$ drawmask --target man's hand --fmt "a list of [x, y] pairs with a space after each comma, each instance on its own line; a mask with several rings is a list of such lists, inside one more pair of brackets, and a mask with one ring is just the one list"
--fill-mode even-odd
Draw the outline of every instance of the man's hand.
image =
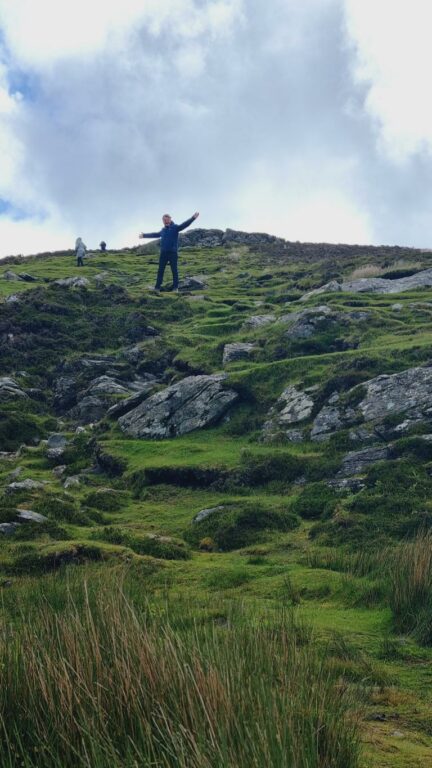
[[144, 238], [144, 234], [142, 233], [139, 234], [139, 239], [143, 239]]
[[193, 215], [193, 219], [197, 219], [199, 216], [200, 215], [199, 212], [195, 212]]

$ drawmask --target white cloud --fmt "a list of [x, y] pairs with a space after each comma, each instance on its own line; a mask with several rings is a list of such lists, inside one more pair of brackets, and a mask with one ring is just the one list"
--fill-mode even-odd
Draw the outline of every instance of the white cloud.
[[394, 161], [402, 162], [414, 154], [424, 151], [432, 153], [432, 102], [430, 96], [430, 34], [432, 26], [432, 6], [429, 0], [412, 0], [408, 3], [391, 0], [345, 0], [347, 28], [356, 53], [355, 78], [366, 87], [365, 108], [376, 121], [381, 149]]

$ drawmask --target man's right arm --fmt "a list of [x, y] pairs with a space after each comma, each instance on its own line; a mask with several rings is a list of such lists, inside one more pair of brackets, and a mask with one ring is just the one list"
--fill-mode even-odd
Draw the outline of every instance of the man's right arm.
[[140, 239], [149, 238], [147, 239], [159, 238], [161, 234], [160, 230], [159, 232], [147, 233], [140, 233], [139, 237]]

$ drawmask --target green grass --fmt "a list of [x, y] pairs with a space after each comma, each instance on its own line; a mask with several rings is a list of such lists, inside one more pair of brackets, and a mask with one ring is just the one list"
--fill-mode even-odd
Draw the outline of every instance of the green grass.
[[[334, 294], [314, 297], [306, 306], [296, 301], [305, 288], [348, 275], [355, 267], [370, 263], [370, 253], [347, 261], [294, 261], [288, 253], [190, 249], [181, 253], [182, 274], [201, 274], [206, 263], [205, 301], [194, 301], [189, 295], [149, 294], [158, 259], [151, 252], [95, 255], [79, 273], [71, 256], [54, 255], [4, 267], [41, 277], [37, 284], [0, 281], [0, 296], [25, 292], [22, 305], [0, 304], [0, 322], [13, 329], [14, 342], [0, 350], [2, 375], [15, 375], [22, 386], [41, 388], [46, 398], [3, 404], [0, 424], [1, 450], [13, 450], [26, 441], [18, 457], [0, 458], [0, 484], [6, 486], [12, 469], [22, 467], [21, 477], [47, 481], [44, 491], [3, 497], [0, 514], [12, 520], [18, 506], [47, 515], [49, 524], [24, 528], [16, 538], [0, 538], [0, 697], [4, 731], [0, 741], [0, 764], [7, 766], [182, 766], [345, 766], [413, 768], [431, 762], [430, 733], [430, 577], [426, 557], [413, 569], [413, 554], [426, 547], [412, 538], [431, 518], [430, 447], [414, 436], [396, 442], [395, 459], [366, 473], [364, 492], [336, 494], [325, 485], [351, 445], [347, 434], [329, 443], [260, 443], [260, 430], [268, 410], [288, 384], [319, 387], [317, 408], [335, 391], [345, 394], [369, 378], [428, 362], [432, 337], [431, 289], [394, 296]], [[227, 384], [239, 392], [239, 402], [225, 423], [168, 441], [127, 439], [110, 419], [102, 422], [66, 450], [67, 477], [93, 465], [95, 443], [118, 462], [114, 472], [81, 476], [81, 485], [66, 492], [46, 458], [44, 446], [28, 446], [30, 440], [60, 430], [73, 440], [75, 424], [52, 409], [52, 394], [64, 361], [95, 353], [117, 354], [138, 342], [143, 352], [137, 373], [153, 371], [164, 353], [167, 382], [195, 372], [221, 371], [223, 344], [234, 341], [255, 341], [256, 357], [227, 366]], [[357, 348], [337, 351], [342, 328], [328, 329], [315, 343], [288, 345], [283, 324], [251, 331], [242, 326], [251, 314], [284, 314], [324, 303], [339, 311], [367, 308], [371, 319], [345, 332]], [[318, 689], [322, 690], [329, 716], [320, 733], [332, 733], [331, 751], [317, 753]], [[90, 279], [90, 289], [70, 291], [43, 282], [80, 273]], [[201, 509], [224, 505], [229, 512], [199, 529], [191, 521]], [[146, 324], [158, 328], [160, 337], [138, 341], [136, 337]], [[143, 647], [160, 678], [150, 679], [143, 665]], [[94, 276], [108, 270], [107, 289], [96, 287]], [[122, 374], [126, 380], [135, 371], [125, 363]], [[395, 300], [404, 304], [400, 314], [390, 309]], [[200, 549], [201, 539], [211, 539], [211, 545]], [[335, 683], [342, 700], [334, 703]], [[386, 720], [369, 719], [381, 712]]]

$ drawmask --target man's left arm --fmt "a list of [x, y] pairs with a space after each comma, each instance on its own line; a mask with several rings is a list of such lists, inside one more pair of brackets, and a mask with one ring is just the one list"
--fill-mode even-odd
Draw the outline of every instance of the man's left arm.
[[178, 231], [181, 231], [187, 228], [192, 222], [198, 218], [199, 214], [199, 212], [195, 212], [192, 217], [187, 220], [181, 224], [177, 226]]

